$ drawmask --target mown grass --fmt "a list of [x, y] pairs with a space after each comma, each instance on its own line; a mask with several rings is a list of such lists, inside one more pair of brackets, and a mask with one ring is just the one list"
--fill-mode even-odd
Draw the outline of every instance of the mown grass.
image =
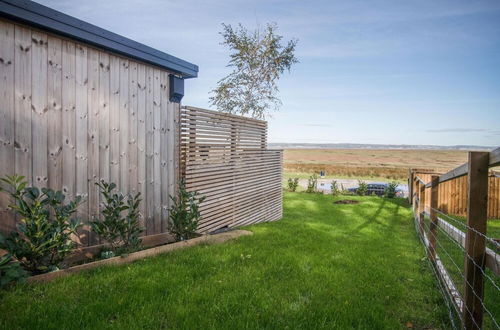
[[[436, 252], [445, 267], [455, 286], [462, 296], [464, 296], [465, 282], [464, 276], [465, 254], [464, 248], [443, 230], [438, 227], [437, 230]], [[484, 320], [483, 324], [485, 329], [492, 329], [496, 328], [494, 322], [500, 322], [500, 293], [498, 289], [500, 286], [500, 277], [496, 276], [489, 268], [486, 267], [484, 279], [484, 308], [488, 310], [484, 315]], [[500, 219], [488, 219], [487, 234], [490, 237], [500, 237]], [[452, 225], [463, 232], [467, 231], [465, 218], [457, 216], [442, 217]], [[429, 229], [430, 217], [424, 217], [424, 228], [429, 238], [430, 236]], [[487, 240], [487, 245], [494, 253], [500, 253], [498, 247]]]
[[358, 205], [334, 205], [332, 196], [317, 194], [285, 193], [283, 220], [249, 227], [255, 234], [221, 245], [196, 247], [118, 267], [106, 267], [60, 279], [46, 284], [22, 285], [0, 294], [0, 327], [7, 329], [68, 329], [147, 328], [248, 329], [259, 328], [322, 329], [393, 329], [409, 327], [420, 329], [448, 328], [447, 313], [414, 230], [411, 213], [404, 200], [369, 197], [349, 197], [361, 201]]

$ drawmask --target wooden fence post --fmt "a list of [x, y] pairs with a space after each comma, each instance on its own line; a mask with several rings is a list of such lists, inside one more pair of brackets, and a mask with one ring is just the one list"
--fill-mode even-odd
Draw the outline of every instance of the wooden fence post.
[[435, 260], [436, 254], [437, 230], [438, 221], [437, 216], [438, 203], [439, 183], [439, 176], [433, 175], [431, 178], [430, 203], [430, 215], [429, 238], [429, 257], [432, 262], [436, 261]]
[[409, 169], [408, 186], [409, 192], [408, 199], [410, 204], [413, 205], [414, 205], [413, 191], [414, 179], [414, 174], [412, 169]]
[[[414, 192], [413, 190], [414, 196], [414, 200], [413, 209], [415, 214], [417, 214], [419, 209], [420, 201], [420, 191], [419, 182], [415, 176], [414, 179]], [[417, 202], [418, 199], [418, 204]]]
[[424, 222], [425, 218], [424, 216], [425, 208], [425, 198], [426, 194], [425, 189], [425, 185], [420, 183], [419, 184], [420, 193], [419, 204], [419, 225], [421, 229], [422, 234], [426, 233], [425, 232]]
[[[415, 183], [414, 190], [414, 199], [415, 201], [413, 206], [414, 214], [418, 214], [419, 207], [420, 203], [420, 193], [419, 182], [414, 177], [414, 185]], [[418, 199], [418, 204], [417, 202]]]
[[485, 239], [487, 223], [488, 178], [489, 152], [469, 152], [468, 161], [468, 190], [467, 213], [467, 227], [465, 247], [465, 268], [464, 272], [465, 278], [463, 320], [466, 329], [478, 329], [482, 328], [483, 312], [482, 302], [484, 295], [484, 278], [483, 278], [485, 254]]

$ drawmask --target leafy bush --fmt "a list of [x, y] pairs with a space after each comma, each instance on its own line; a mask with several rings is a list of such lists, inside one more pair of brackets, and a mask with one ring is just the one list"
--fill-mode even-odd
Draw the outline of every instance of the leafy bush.
[[317, 175], [315, 174], [309, 177], [311, 178], [308, 179], [308, 183], [306, 192], [308, 193], [312, 193], [316, 192], [317, 188]]
[[0, 257], [0, 288], [6, 287], [8, 285], [12, 283], [23, 281], [27, 275], [27, 272], [21, 267], [20, 263], [14, 260], [10, 254], [7, 254]]
[[0, 248], [6, 250], [20, 262], [23, 268], [33, 273], [41, 273], [56, 269], [59, 265], [74, 249], [76, 244], [71, 239], [71, 235], [76, 233], [77, 229], [80, 225], [78, 219], [72, 218], [82, 198], [78, 197], [73, 201], [64, 204], [65, 197], [61, 191], [56, 192], [51, 189], [45, 188], [27, 187], [27, 183], [22, 176], [14, 175], [0, 179], [5, 184], [14, 202], [8, 207], [17, 213], [20, 218], [20, 222], [17, 226], [17, 231], [13, 231], [7, 238], [0, 238]]
[[288, 181], [288, 188], [291, 192], [295, 192], [298, 186], [299, 182], [299, 178], [289, 178]]
[[396, 195], [396, 189], [398, 185], [398, 182], [394, 181], [389, 183], [388, 184], [385, 189], [384, 195], [389, 198], [394, 198]]
[[121, 193], [114, 192], [116, 184], [112, 183], [108, 183], [103, 180], [95, 184], [99, 187], [104, 198], [104, 208], [102, 212], [103, 221], [91, 221], [92, 230], [96, 233], [103, 239], [110, 244], [111, 250], [118, 253], [124, 253], [133, 251], [139, 248], [142, 240], [138, 237], [143, 230], [140, 226], [138, 218], [139, 214], [138, 209], [141, 201], [140, 197], [140, 193], [125, 196]]
[[196, 236], [196, 232], [201, 215], [199, 209], [199, 204], [203, 202], [205, 198], [204, 196], [199, 196], [198, 192], [191, 192], [187, 191], [184, 180], [182, 179], [179, 184], [179, 188], [177, 196], [170, 196], [173, 204], [169, 210], [169, 214], [170, 232], [175, 236], [176, 240], [185, 240]]
[[341, 192], [340, 188], [339, 190], [338, 182], [335, 180], [334, 179], [331, 183], [331, 192], [333, 196], [338, 196]]
[[361, 196], [363, 196], [367, 195], [368, 190], [368, 186], [367, 185], [364, 181], [360, 180], [358, 180], [358, 187], [356, 191], [357, 194]]

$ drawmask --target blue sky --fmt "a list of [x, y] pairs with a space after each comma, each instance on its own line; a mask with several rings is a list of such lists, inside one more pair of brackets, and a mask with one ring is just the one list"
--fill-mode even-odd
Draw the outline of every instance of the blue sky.
[[200, 66], [199, 78], [186, 80], [186, 93], [183, 104], [208, 107], [209, 92], [227, 72], [228, 50], [220, 46], [221, 23], [242, 24], [249, 28], [263, 27], [267, 22], [276, 22], [285, 38], [298, 38], [297, 56], [300, 62], [279, 81], [283, 107], [269, 119], [269, 142], [427, 144], [447, 145], [466, 144], [500, 146], [500, 1], [421, 1], [285, 1], [259, 0], [249, 1], [227, 0], [206, 1], [118, 0], [91, 0], [81, 1], [59, 0], [40, 0], [38, 2], [194, 63]]

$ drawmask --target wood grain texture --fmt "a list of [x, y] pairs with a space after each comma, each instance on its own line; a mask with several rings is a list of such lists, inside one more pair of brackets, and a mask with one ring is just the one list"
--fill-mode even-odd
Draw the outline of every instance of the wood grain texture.
[[119, 96], [120, 128], [120, 180], [118, 187], [126, 195], [129, 191], [129, 114], [129, 61], [125, 59], [120, 59], [120, 72], [119, 89], [120, 93]]
[[79, 241], [81, 245], [86, 246], [89, 244], [89, 233], [88, 212], [89, 208], [88, 199], [88, 187], [89, 183], [88, 176], [88, 168], [87, 164], [88, 158], [88, 70], [88, 49], [84, 45], [76, 44], [75, 51], [75, 122], [76, 150], [75, 154], [76, 158], [76, 167], [75, 171], [76, 175], [76, 189], [75, 193], [82, 198], [82, 202], [77, 211], [77, 215], [83, 223], [83, 227], [80, 230]]
[[[0, 175], [13, 175], [15, 172], [15, 154], [14, 150], [15, 136], [15, 104], [17, 104], [17, 95], [15, 95], [14, 74], [15, 49], [16, 45], [15, 38], [15, 30], [14, 25], [4, 22], [0, 20], [0, 51], [0, 104], [3, 104], [0, 108], [0, 159], [9, 161], [0, 161]], [[10, 232], [15, 226], [15, 216], [7, 209], [10, 202], [10, 198], [7, 194], [0, 192], [0, 218], [3, 219], [0, 223], [0, 231], [5, 232]]]
[[32, 59], [31, 30], [17, 25], [15, 27], [15, 48], [14, 69], [15, 75], [14, 79], [15, 97], [14, 143], [15, 159], [15, 173], [26, 177], [29, 184], [32, 184], [32, 172], [31, 168], [32, 152], [32, 132], [31, 128], [32, 112], [31, 106], [32, 90], [32, 78], [31, 61]]
[[129, 97], [128, 120], [129, 120], [128, 127], [128, 132], [129, 166], [128, 164], [129, 172], [129, 190], [131, 194], [136, 194], [138, 190], [138, 155], [137, 146], [138, 130], [137, 109], [138, 105], [137, 96], [138, 91], [137, 80], [138, 73], [137, 70], [137, 63], [131, 61], [129, 65]]
[[467, 165], [468, 171], [468, 198], [467, 227], [465, 246], [464, 275], [464, 309], [463, 314], [464, 324], [466, 329], [482, 329], [483, 313], [484, 281], [483, 277], [485, 265], [485, 253], [486, 243], [485, 238], [487, 227], [487, 213], [489, 152], [469, 152], [469, 157]]
[[62, 190], [69, 200], [73, 200], [76, 194], [76, 110], [76, 82], [75, 78], [76, 74], [76, 51], [74, 43], [66, 40], [63, 41], [62, 66], [63, 81], [62, 86]]
[[[99, 205], [100, 195], [99, 190], [96, 184], [100, 180], [99, 167], [99, 122], [100, 118], [99, 95], [99, 51], [89, 48], [88, 53], [88, 104], [88, 140], [87, 144], [88, 148], [88, 159], [87, 163], [88, 175], [88, 200], [89, 210], [88, 217], [90, 221], [94, 221], [98, 220], [100, 216], [99, 211]], [[89, 245], [94, 245], [99, 244], [99, 238], [89, 230]]]
[[147, 236], [148, 235], [154, 234], [154, 177], [153, 175], [154, 169], [153, 156], [154, 158], [153, 140], [154, 117], [153, 114], [154, 108], [153, 104], [154, 100], [154, 82], [154, 70], [150, 67], [146, 67], [146, 119], [145, 123], [146, 137], [146, 194], [145, 198], [146, 210], [145, 223]]
[[161, 71], [155, 68], [153, 71], [153, 159], [152, 157], [153, 165], [153, 210], [154, 226], [152, 230], [154, 234], [161, 232], [162, 212], [161, 214], [162, 206], [161, 183], [161, 133], [160, 129], [161, 121]]
[[137, 118], [138, 122], [137, 135], [137, 175], [138, 179], [137, 186], [137, 190], [141, 195], [142, 202], [139, 209], [140, 215], [140, 223], [141, 227], [146, 228], [146, 201], [147, 197], [146, 192], [146, 67], [140, 63], [138, 66], [137, 85]]
[[[171, 103], [168, 98], [168, 71], [63, 37], [0, 18], [0, 106], [0, 157], [12, 160], [0, 162], [0, 177], [17, 173], [25, 176], [30, 184], [61, 190], [70, 198], [78, 195], [84, 198], [77, 213], [84, 225], [80, 231], [78, 241], [81, 246], [95, 246], [101, 240], [90, 232], [89, 221], [100, 219], [102, 198], [95, 183], [101, 179], [115, 182], [122, 193], [140, 192], [143, 200], [140, 206], [141, 223], [146, 229], [144, 235], [160, 234], [165, 231], [168, 218], [168, 198], [174, 187], [178, 174], [173, 169], [178, 168], [179, 132], [179, 105]], [[0, 231], [5, 233], [15, 228], [16, 219], [7, 208], [9, 201], [7, 194], [0, 192]]]
[[48, 36], [48, 75], [47, 79], [48, 117], [48, 161], [49, 165], [48, 170], [48, 182], [50, 187], [55, 190], [62, 190], [62, 145], [63, 141], [62, 132], [62, 46], [62, 39], [52, 36]]
[[36, 31], [32, 31], [32, 84], [34, 87], [32, 93], [32, 120], [31, 124], [32, 128], [32, 139], [33, 155], [32, 160], [33, 184], [39, 187], [46, 187], [48, 183], [48, 169], [47, 164], [48, 148], [47, 144], [48, 140], [47, 134], [48, 130], [48, 121], [47, 82], [48, 76], [47, 72], [48, 50], [47, 34]]
[[202, 219], [199, 225], [199, 232], [207, 232], [226, 227], [235, 227], [260, 222], [277, 220], [282, 217], [282, 150], [267, 150], [267, 122], [191, 107], [183, 107], [180, 111], [180, 167], [188, 190], [197, 191], [207, 198], [200, 205]]
[[112, 56], [110, 58], [110, 72], [109, 117], [109, 136], [110, 142], [109, 146], [110, 176], [110, 181], [118, 184], [120, 181], [120, 112], [121, 114], [120, 105], [120, 61], [118, 57]]

